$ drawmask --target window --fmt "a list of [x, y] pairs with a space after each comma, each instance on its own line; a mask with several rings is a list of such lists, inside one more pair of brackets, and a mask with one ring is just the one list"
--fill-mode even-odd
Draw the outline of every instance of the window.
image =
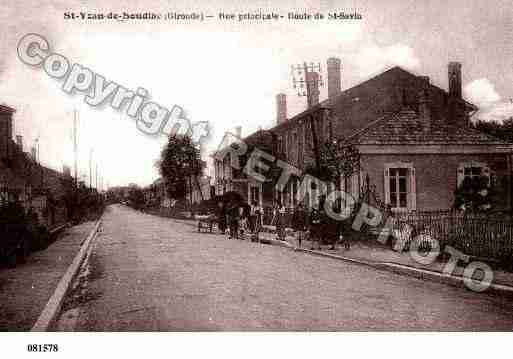
[[311, 151], [313, 148], [313, 139], [311, 123], [309, 122], [305, 124], [305, 145], [308, 151]]
[[304, 149], [303, 148], [303, 137], [302, 130], [300, 127], [299, 133], [297, 147], [297, 162], [298, 166], [301, 166], [303, 161], [303, 153]]
[[407, 168], [390, 168], [389, 171], [389, 181], [390, 203], [393, 208], [407, 208]]
[[385, 202], [390, 205], [392, 209], [400, 211], [412, 210], [416, 210], [416, 190], [415, 171], [411, 163], [404, 163], [399, 162], [395, 163], [390, 163], [385, 165], [384, 181], [385, 189]]
[[292, 156], [294, 144], [292, 134], [289, 132], [287, 135], [288, 150], [286, 154], [286, 157], [289, 162], [293, 161], [292, 160]]
[[326, 137], [327, 140], [331, 140], [332, 136], [333, 138], [332, 129], [332, 124], [330, 120], [328, 118], [326, 121], [326, 127], [325, 131]]
[[469, 183], [470, 185], [479, 184], [479, 182], [484, 177], [488, 185], [490, 184], [490, 170], [488, 166], [484, 163], [477, 162], [473, 161], [469, 161], [460, 164], [458, 168], [457, 183], [458, 187], [464, 183]]
[[296, 155], [295, 161], [297, 165], [299, 162], [299, 149], [298, 136], [296, 131], [294, 131], [293, 136], [293, 143], [295, 148], [294, 148]]
[[250, 189], [250, 202], [251, 204], [255, 202], [260, 203], [260, 188], [257, 186], [251, 186]]
[[490, 185], [490, 168], [484, 163], [472, 161], [461, 163], [458, 168], [458, 187], [464, 183], [468, 183], [472, 185], [479, 184], [479, 180], [480, 182], [483, 177]]

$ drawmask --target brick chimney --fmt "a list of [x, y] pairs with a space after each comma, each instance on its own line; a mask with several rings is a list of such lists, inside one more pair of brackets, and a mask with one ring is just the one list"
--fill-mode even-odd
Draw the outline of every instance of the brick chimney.
[[319, 80], [319, 74], [316, 72], [307, 72], [306, 75], [306, 80], [308, 88], [307, 93], [307, 98], [308, 108], [310, 108], [318, 104], [319, 102], [319, 85], [318, 87]]
[[35, 146], [32, 146], [31, 149], [31, 156], [33, 160], [33, 161], [37, 162], [37, 150]]
[[13, 131], [12, 114], [16, 111], [9, 107], [4, 105], [0, 105], [0, 159], [4, 158], [9, 159], [12, 151], [10, 148], [12, 139]]
[[337, 96], [341, 91], [341, 60], [338, 58], [332, 57], [327, 60], [328, 87], [328, 99], [331, 100]]
[[277, 95], [276, 96], [276, 105], [277, 111], [276, 109], [277, 115], [277, 124], [280, 124], [286, 121], [287, 121], [287, 108], [286, 95], [282, 93], [281, 93]]
[[448, 81], [449, 85], [448, 114], [448, 122], [454, 125], [461, 127], [468, 126], [468, 118], [465, 107], [464, 103], [462, 100], [462, 84], [461, 63], [457, 62], [450, 62], [448, 65]]
[[461, 63], [457, 62], [450, 62], [448, 65], [448, 75], [449, 89], [449, 93], [450, 97], [461, 98], [462, 92], [461, 66]]
[[71, 177], [71, 170], [69, 166], [65, 165], [63, 165], [63, 169], [62, 171], [63, 175], [67, 177]]
[[430, 80], [428, 76], [420, 76], [419, 79], [421, 80], [420, 84], [420, 89], [418, 95], [418, 115], [423, 125], [423, 131], [428, 133], [431, 129], [431, 120], [430, 97]]
[[16, 138], [16, 142], [21, 152], [23, 152], [23, 137], [21, 135], [17, 135]]

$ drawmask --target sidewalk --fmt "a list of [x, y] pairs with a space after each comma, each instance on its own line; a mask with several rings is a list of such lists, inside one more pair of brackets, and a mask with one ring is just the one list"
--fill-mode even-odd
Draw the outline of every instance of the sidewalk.
[[[336, 250], [329, 249], [332, 245], [322, 245], [322, 252], [331, 254], [357, 261], [377, 264], [390, 263], [440, 273], [442, 273], [446, 263], [437, 260], [433, 263], [428, 265], [424, 265], [413, 260], [408, 252], [394, 252], [391, 248], [376, 242], [371, 243], [351, 242], [351, 248], [348, 250], [344, 249], [343, 246], [337, 245]], [[509, 286], [513, 287], [513, 273], [507, 272], [502, 270], [494, 269], [493, 271], [494, 275], [493, 284]], [[454, 276], [462, 277], [464, 267], [460, 261], [452, 274]], [[291, 236], [287, 236], [286, 241], [294, 247], [298, 246], [297, 240]], [[302, 248], [307, 250], [312, 248], [311, 241], [302, 241]], [[314, 250], [318, 251], [318, 243], [314, 242]]]
[[87, 222], [65, 230], [54, 243], [44, 250], [33, 253], [27, 258], [27, 262], [12, 269], [0, 268], [0, 331], [28, 331], [38, 318], [57, 285], [78, 252], [82, 243], [93, 228], [96, 222]]

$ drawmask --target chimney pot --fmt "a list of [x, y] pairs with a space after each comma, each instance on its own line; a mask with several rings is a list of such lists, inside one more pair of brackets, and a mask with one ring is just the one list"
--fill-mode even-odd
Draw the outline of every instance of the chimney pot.
[[328, 99], [332, 99], [336, 97], [341, 91], [341, 59], [334, 57], [332, 57], [327, 60], [328, 85]]
[[460, 100], [462, 97], [462, 86], [461, 63], [457, 62], [450, 62], [448, 66], [449, 88], [448, 118], [448, 122], [459, 127], [463, 127], [468, 126], [468, 116], [465, 111], [465, 107]]
[[16, 142], [22, 152], [23, 152], [23, 137], [21, 135], [17, 135], [16, 138]]
[[430, 91], [430, 82], [429, 77], [425, 76], [420, 76], [421, 84], [418, 96], [418, 108], [419, 118], [423, 124], [423, 128], [424, 132], [429, 132], [431, 128], [431, 124], [430, 101], [430, 95], [429, 97]]
[[276, 95], [277, 120], [277, 124], [283, 123], [283, 122], [287, 121], [287, 108], [286, 95], [282, 93]]
[[450, 62], [448, 65], [448, 71], [449, 93], [450, 96], [456, 98], [461, 98], [462, 92], [462, 88], [461, 67], [461, 63], [457, 62]]

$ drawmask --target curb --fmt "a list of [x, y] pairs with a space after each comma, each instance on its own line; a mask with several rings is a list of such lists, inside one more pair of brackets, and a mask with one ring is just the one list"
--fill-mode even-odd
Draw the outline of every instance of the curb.
[[[337, 255], [334, 254], [294, 247], [291, 245], [294, 251], [298, 251], [315, 255], [344, 261], [359, 265], [365, 265], [377, 269], [386, 270], [397, 274], [410, 276], [426, 280], [430, 280], [446, 284], [453, 286], [467, 288], [464, 283], [464, 278], [460, 276], [456, 276], [428, 270], [390, 262], [376, 262], [354, 259]], [[513, 287], [506, 285], [492, 283], [489, 288], [481, 293], [491, 293], [510, 296], [513, 297]]]
[[260, 239], [258, 243], [267, 244], [278, 246], [279, 246], [291, 249], [294, 249], [295, 247], [289, 243], [285, 241], [283, 241], [272, 239]]
[[[464, 283], [464, 278], [460, 276], [456, 276], [414, 267], [390, 262], [380, 262], [368, 261], [346, 257], [314, 250], [299, 248], [287, 242], [269, 238], [260, 239], [258, 243], [280, 246], [286, 248], [296, 251], [307, 253], [314, 255], [340, 260], [354, 264], [367, 266], [377, 269], [384, 270], [398, 274], [410, 276], [425, 280], [429, 280], [457, 287], [468, 289]], [[513, 286], [492, 283], [483, 293], [491, 293], [510, 296], [513, 297]]]
[[71, 283], [78, 271], [82, 263], [93, 240], [98, 232], [101, 222], [101, 216], [84, 242], [81, 243], [81, 247], [79, 251], [58, 284], [52, 296], [51, 296], [36, 322], [30, 330], [34, 332], [44, 332], [48, 330], [55, 320], [59, 313], [65, 296]]

